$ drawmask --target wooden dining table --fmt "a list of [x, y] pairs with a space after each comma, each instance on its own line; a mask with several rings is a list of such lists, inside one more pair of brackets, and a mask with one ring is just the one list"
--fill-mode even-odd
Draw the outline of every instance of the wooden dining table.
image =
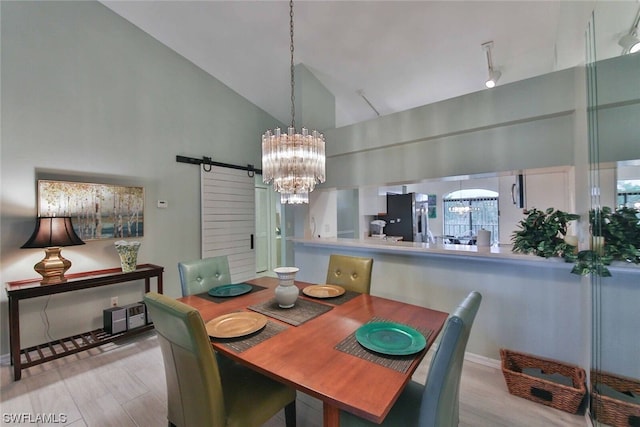
[[[252, 369], [290, 386], [323, 402], [323, 426], [337, 427], [340, 423], [340, 410], [344, 410], [376, 423], [382, 422], [440, 332], [449, 314], [419, 306], [365, 294], [359, 294], [338, 305], [332, 304], [332, 298], [323, 299], [309, 298], [301, 292], [299, 301], [306, 300], [329, 306], [327, 311], [296, 326], [268, 317], [281, 331], [259, 343], [241, 351], [231, 348], [227, 340], [213, 338], [212, 343], [215, 350]], [[378, 319], [400, 323], [422, 331], [426, 331], [426, 348], [413, 355], [398, 357], [406, 366], [404, 372], [335, 348], [354, 335], [355, 331], [366, 323]], [[252, 311], [248, 308], [273, 300], [278, 278], [261, 277], [245, 282], [260, 288], [247, 294], [213, 301], [205, 295], [192, 295], [178, 299], [197, 309], [206, 323], [219, 316], [240, 311]], [[312, 283], [294, 282], [302, 290]]]

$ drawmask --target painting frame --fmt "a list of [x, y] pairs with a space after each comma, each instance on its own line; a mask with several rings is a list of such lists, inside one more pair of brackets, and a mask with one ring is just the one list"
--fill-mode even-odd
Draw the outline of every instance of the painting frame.
[[37, 181], [38, 193], [38, 216], [42, 217], [53, 216], [71, 216], [75, 233], [84, 241], [91, 240], [137, 238], [144, 236], [144, 187], [68, 181], [47, 180], [43, 179]]

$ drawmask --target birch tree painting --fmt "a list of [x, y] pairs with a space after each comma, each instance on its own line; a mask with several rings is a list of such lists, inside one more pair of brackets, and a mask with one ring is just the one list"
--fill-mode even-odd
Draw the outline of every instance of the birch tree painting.
[[39, 216], [68, 216], [72, 217], [74, 229], [82, 240], [136, 237], [143, 236], [144, 187], [130, 187], [102, 184], [38, 180], [38, 210]]

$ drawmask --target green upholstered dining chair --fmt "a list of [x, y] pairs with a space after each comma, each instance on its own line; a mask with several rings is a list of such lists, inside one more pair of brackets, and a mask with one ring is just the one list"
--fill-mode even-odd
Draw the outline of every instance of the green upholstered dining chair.
[[202, 319], [198, 311], [190, 306], [161, 294], [150, 292], [145, 295], [144, 302], [154, 322], [164, 361], [167, 389], [169, 426], [186, 427], [204, 426], [211, 427], [260, 427], [284, 407], [287, 427], [295, 427], [295, 390], [230, 360], [222, 365], [217, 361]]
[[339, 285], [348, 290], [368, 294], [370, 293], [373, 259], [369, 258], [332, 254], [330, 257], [326, 281], [327, 284]]
[[224, 285], [232, 283], [228, 260], [227, 256], [219, 256], [190, 261], [178, 262], [178, 268], [182, 292], [182, 296], [186, 296], [206, 292], [212, 288], [219, 285]]
[[[451, 427], [458, 426], [459, 420], [459, 389], [464, 355], [470, 331], [482, 298], [478, 292], [472, 291], [462, 302], [448, 318], [440, 342], [431, 362], [425, 386], [417, 382], [410, 381], [381, 425], [389, 427]], [[379, 426], [352, 414], [342, 411], [340, 425], [345, 427]]]

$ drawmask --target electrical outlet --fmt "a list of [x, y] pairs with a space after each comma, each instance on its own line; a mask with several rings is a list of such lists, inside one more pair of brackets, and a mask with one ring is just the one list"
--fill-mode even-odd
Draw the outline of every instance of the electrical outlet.
[[113, 307], [117, 307], [118, 305], [118, 298], [116, 295], [115, 297], [111, 297], [111, 306]]

